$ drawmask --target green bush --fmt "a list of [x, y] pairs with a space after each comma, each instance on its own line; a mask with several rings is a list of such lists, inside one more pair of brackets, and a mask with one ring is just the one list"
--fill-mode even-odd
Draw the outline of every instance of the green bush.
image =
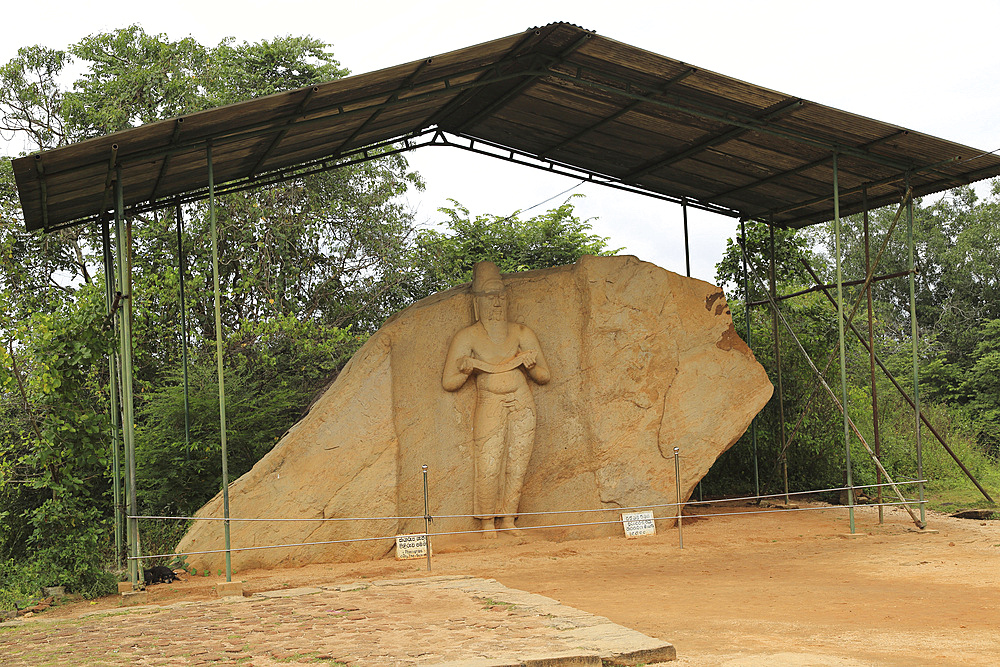
[[29, 551], [22, 571], [31, 573], [31, 580], [41, 586], [62, 586], [89, 599], [115, 592], [117, 578], [104, 567], [109, 554], [107, 536], [113, 534], [109, 522], [103, 519], [99, 510], [78, 498], [48, 499], [32, 514], [31, 520], [35, 530], [29, 540]]

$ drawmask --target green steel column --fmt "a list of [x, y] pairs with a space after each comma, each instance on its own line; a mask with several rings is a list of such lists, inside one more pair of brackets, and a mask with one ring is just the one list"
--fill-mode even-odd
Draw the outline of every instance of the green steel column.
[[684, 237], [685, 260], [686, 264], [686, 276], [691, 278], [691, 270], [689, 246], [688, 212], [686, 198], [682, 198], [681, 202], [682, 206]]
[[225, 394], [223, 364], [223, 348], [221, 314], [221, 302], [218, 265], [218, 240], [213, 161], [212, 156], [212, 145], [210, 141], [207, 146], [207, 155], [210, 213], [210, 224], [212, 251], [216, 345], [217, 370], [219, 389], [220, 420], [224, 519], [224, 537], [226, 553], [226, 582], [232, 582], [228, 484], [228, 465]]
[[778, 440], [781, 445], [781, 458], [783, 473], [785, 500], [787, 506], [790, 502], [789, 496], [788, 479], [787, 452], [785, 446], [785, 416], [783, 402], [783, 384], [776, 293], [776, 251], [773, 218], [769, 221], [770, 249], [769, 280], [769, 288], [772, 305], [772, 331], [776, 373], [779, 415], [779, 436]]
[[[751, 334], [750, 284], [749, 280], [748, 257], [747, 241], [745, 229], [745, 221], [741, 218], [740, 225], [744, 277], [745, 295], [746, 331], [746, 344], [752, 351]], [[760, 497], [759, 476], [759, 468], [757, 447], [756, 416], [754, 416], [750, 426], [754, 467], [755, 496]]]
[[[112, 447], [115, 548], [115, 562], [119, 563], [122, 556], [122, 534], [124, 523], [122, 497], [120, 448], [121, 418], [119, 400], [118, 365], [115, 353], [109, 354], [109, 384], [112, 433]], [[113, 274], [114, 268], [110, 240], [109, 222], [105, 217], [102, 221], [102, 241], [107, 313], [113, 326], [117, 319], [114, 315], [115, 278]]]
[[835, 235], [835, 248], [837, 291], [838, 325], [838, 334], [842, 396], [846, 465], [850, 527], [850, 533], [855, 534], [855, 519], [853, 485], [850, 446], [850, 422], [848, 414], [848, 405], [846, 367], [846, 353], [844, 327], [843, 284], [841, 261], [841, 223], [839, 207], [838, 156], [834, 151], [833, 158], [833, 192]]
[[134, 433], [133, 371], [131, 317], [132, 313], [131, 252], [131, 239], [126, 237], [124, 229], [124, 209], [121, 167], [116, 166], [116, 210], [115, 214], [116, 244], [119, 282], [122, 292], [122, 311], [120, 333], [121, 379], [122, 391], [123, 433], [126, 462], [126, 474], [127, 534], [129, 557], [129, 579], [134, 587], [139, 581], [138, 555], [138, 536], [136, 491], [135, 487], [136, 481]]
[[175, 209], [178, 249], [180, 316], [182, 335], [181, 347], [182, 355], [183, 392], [184, 410], [185, 440], [185, 460], [190, 460], [190, 418], [189, 395], [188, 362], [188, 333], [186, 323], [185, 276], [185, 258], [183, 248], [183, 221], [181, 204], [177, 203]]
[[[691, 278], [691, 270], [689, 244], [688, 212], [686, 198], [682, 197], [681, 201], [683, 220], [684, 242], [686, 270], [686, 277]], [[703, 491], [702, 482], [699, 478], [697, 489], [699, 502], [703, 499]]]
[[[912, 363], [913, 377], [913, 397], [915, 413], [915, 430], [918, 479], [923, 480], [921, 426], [919, 388], [918, 327], [915, 302], [915, 251], [912, 197], [907, 200], [907, 234], [909, 281], [909, 303], [911, 322]], [[922, 481], [918, 484], [921, 523], [926, 527], [926, 521], [924, 499], [924, 485]], [[909, 190], [909, 176], [906, 185]]]
[[[875, 369], [876, 359], [875, 352], [873, 326], [873, 303], [871, 291], [871, 282], [867, 281], [866, 292], [868, 324], [868, 345], [870, 365], [870, 385], [872, 397], [872, 417], [875, 457], [881, 461], [878, 397]], [[872, 271], [870, 257], [870, 243], [869, 214], [867, 200], [867, 185], [862, 190], [866, 281], [868, 276]], [[883, 481], [881, 470], [877, 468], [876, 472], [878, 513], [880, 525], [884, 524], [883, 489], [882, 485]]]

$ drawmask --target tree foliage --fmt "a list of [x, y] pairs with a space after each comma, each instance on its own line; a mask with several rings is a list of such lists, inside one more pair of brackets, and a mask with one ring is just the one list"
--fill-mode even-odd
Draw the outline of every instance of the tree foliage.
[[529, 219], [521, 219], [519, 211], [505, 217], [488, 214], [473, 215], [454, 199], [451, 206], [438, 209], [446, 217], [441, 228], [423, 230], [418, 235], [412, 264], [414, 272], [409, 295], [415, 299], [471, 280], [473, 266], [480, 261], [493, 261], [503, 273], [575, 263], [582, 255], [610, 255], [618, 252], [608, 248], [608, 239], [590, 233], [590, 223], [575, 216], [573, 203], [574, 195], [559, 206]]
[[[230, 388], [233, 458], [237, 475], [266, 451], [384, 315], [383, 284], [404, 252], [413, 219], [399, 200], [407, 188], [423, 185], [401, 157], [385, 157], [365, 164], [226, 198], [220, 205], [220, 251]], [[75, 227], [48, 235], [24, 232], [9, 158], [0, 159], [0, 290], [7, 307], [0, 320], [5, 360], [0, 399], [0, 557], [42, 563], [40, 572], [82, 591], [99, 589], [101, 548], [108, 549], [111, 511], [108, 357], [115, 336], [105, 315], [100, 228]], [[63, 51], [27, 46], [0, 70], [0, 127], [29, 150], [50, 149], [140, 124], [345, 76], [326, 44], [305, 36], [239, 44], [230, 38], [211, 48], [189, 38], [177, 41], [133, 27], [88, 36]], [[211, 270], [206, 206], [185, 206], [185, 226], [179, 238], [173, 213], [130, 217], [134, 340], [140, 500], [148, 508], [195, 507], [218, 490], [218, 407], [213, 376], [214, 315], [210, 292]], [[181, 352], [178, 255], [183, 248], [193, 403], [200, 408], [190, 445], [176, 419]], [[83, 73], [66, 86], [70, 62]]]
[[[583, 253], [607, 253], [605, 240], [589, 234], [589, 224], [575, 217], [571, 203], [530, 219], [471, 216], [458, 205], [445, 211], [443, 229], [418, 231], [401, 195], [423, 184], [401, 155], [384, 155], [365, 163], [220, 197], [217, 218], [230, 476], [243, 474], [297, 421], [360, 345], [391, 313], [438, 289], [468, 279], [473, 261], [489, 258], [510, 271], [575, 261]], [[93, 594], [108, 584], [103, 566], [113, 555], [109, 354], [116, 349], [115, 323], [105, 316], [101, 229], [79, 226], [46, 235], [24, 232], [9, 157], [0, 159], [0, 292], [9, 306], [0, 317], [3, 368], [0, 383], [0, 605], [6, 588], [59, 582]], [[142, 124], [345, 76], [326, 44], [308, 37], [285, 37], [253, 43], [225, 40], [212, 48], [188, 38], [177, 41], [133, 27], [88, 36], [63, 51], [28, 46], [0, 71], [2, 129], [15, 134], [29, 150], [49, 149]], [[202, 202], [125, 219], [129, 247], [136, 425], [137, 492], [140, 512], [190, 514], [221, 489], [220, 436], [208, 209]], [[188, 351], [188, 408], [185, 412], [183, 350]], [[169, 540], [171, 530], [157, 530], [146, 538]], [[67, 87], [68, 64], [81, 74]], [[183, 310], [179, 297], [182, 276], [187, 297]], [[10, 558], [27, 565], [4, 569]]]
[[[919, 200], [913, 206], [920, 391], [923, 409], [955, 427], [954, 437], [976, 445], [965, 450], [969, 466], [983, 455], [997, 460], [1000, 451], [1000, 389], [997, 385], [1000, 357], [998, 318], [1000, 277], [995, 250], [1000, 234], [1000, 183], [994, 183], [992, 195], [981, 201], [970, 187], [957, 188], [925, 207]], [[791, 486], [808, 480], [811, 487], [843, 485], [844, 454], [842, 417], [824, 390], [819, 390], [786, 452]], [[912, 395], [909, 290], [906, 277], [873, 283], [875, 351], [906, 390]], [[825, 283], [835, 282], [833, 223], [812, 230], [776, 232], [778, 294], [814, 287], [814, 280], [802, 268], [805, 259]], [[796, 334], [840, 399], [840, 363], [835, 353], [838, 337], [835, 308], [820, 291], [779, 303], [783, 314], [791, 321]], [[894, 475], [911, 478], [917, 476], [912, 410], [877, 369], [883, 462]], [[877, 276], [907, 271], [909, 259], [906, 212], [888, 206], [869, 213], [870, 257]], [[849, 411], [870, 444], [874, 444], [868, 353], [846, 329]], [[780, 326], [785, 410], [790, 417], [787, 436], [803, 413], [804, 399], [815, 391], [819, 381], [803, 362], [794, 339]], [[762, 489], [770, 493], [783, 491], [780, 437], [777, 432], [776, 399], [757, 419], [757, 447]], [[752, 445], [749, 433], [717, 463], [705, 483], [706, 488], [752, 491]], [[719, 283], [730, 285], [731, 305], [738, 332], [745, 337], [745, 295], [742, 261], [737, 240], [731, 240], [716, 272]], [[866, 273], [863, 217], [859, 215], [841, 221], [841, 261], [844, 280], [863, 279]], [[772, 326], [768, 305], [753, 307], [751, 334], [755, 354], [777, 385]], [[751, 273], [766, 280], [770, 242], [764, 225], [746, 224]], [[866, 451], [853, 435], [852, 458], [856, 482], [871, 484], [877, 473]], [[866, 306], [859, 286], [844, 291], [846, 312], [861, 299], [854, 322], [867, 338]], [[939, 473], [954, 479], [962, 474], [944, 456]], [[928, 457], [942, 451], [926, 430], [923, 443]], [[762, 301], [764, 296], [759, 281], [750, 279], [750, 300]]]
[[[469, 280], [474, 262], [489, 259], [508, 272], [572, 263], [582, 255], [615, 253], [574, 211], [572, 200], [534, 217], [475, 215], [453, 200], [436, 228], [418, 230], [401, 195], [423, 184], [402, 156], [383, 155], [372, 161], [220, 198], [218, 224], [230, 474], [234, 477], [250, 469], [304, 412], [360, 345], [389, 315], [419, 298]], [[113, 560], [109, 356], [116, 347], [115, 324], [106, 317], [100, 228], [75, 227], [46, 235], [25, 232], [9, 158], [0, 158], [0, 388], [0, 605], [5, 604], [4, 591], [60, 582], [91, 595], [109, 587], [105, 561]], [[0, 70], [0, 132], [12, 133], [29, 151], [53, 148], [141, 124], [337, 78], [347, 74], [324, 43], [309, 37], [286, 37], [250, 43], [227, 39], [212, 47], [131, 27], [86, 37], [62, 51], [28, 46]], [[188, 514], [217, 492], [221, 484], [214, 313], [208, 211], [203, 203], [172, 210], [129, 217], [139, 503], [141, 512]], [[964, 187], [927, 206], [915, 205], [922, 394], [991, 456], [1000, 457], [1000, 274], [994, 251], [1000, 241], [999, 184], [984, 202]], [[840, 415], [818, 385], [790, 333], [779, 329], [786, 414], [803, 417], [793, 444], [784, 451], [776, 431], [776, 400], [759, 418], [757, 447], [762, 492], [781, 490], [785, 456], [792, 488], [840, 485], [843, 449]], [[828, 282], [832, 277], [831, 228], [775, 234], [779, 294], [813, 286], [804, 259]], [[909, 365], [909, 295], [896, 281], [874, 285], [878, 354], [903, 378]], [[836, 315], [823, 294], [814, 292], [781, 305], [808, 354], [833, 378], [839, 374], [839, 358], [824, 366], [837, 335]], [[738, 240], [731, 240], [718, 267], [718, 282], [727, 285], [736, 328], [745, 334], [747, 303], [765, 296], [757, 280], [745, 289]], [[705, 484], [707, 491], [725, 494], [752, 492], [749, 435], [714, 466]], [[893, 472], [915, 476], [906, 407], [887, 398], [884, 445]], [[852, 345], [848, 350], [849, 408], [861, 425], [870, 405], [866, 352]], [[766, 307], [753, 306], [749, 326], [756, 356], [776, 382], [773, 327]], [[859, 218], [846, 220], [842, 239], [845, 276], [863, 276], [864, 256]], [[764, 225], [749, 224], [745, 240], [754, 273], [765, 277], [771, 239]], [[891, 238], [878, 271], [886, 274], [907, 268], [906, 241], [898, 230]], [[873, 245], [888, 230], [895, 211], [885, 208], [871, 215]], [[861, 483], [873, 483], [875, 471], [856, 444], [852, 451]], [[182, 351], [188, 351], [189, 410], [185, 421]], [[188, 299], [182, 311], [179, 296], [182, 275]], [[81, 74], [67, 85], [68, 65]]]

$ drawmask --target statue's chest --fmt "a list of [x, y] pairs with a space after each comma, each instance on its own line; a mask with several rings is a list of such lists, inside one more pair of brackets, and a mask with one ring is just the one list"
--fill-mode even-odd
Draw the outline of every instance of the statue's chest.
[[515, 356], [518, 350], [518, 341], [516, 335], [508, 334], [507, 338], [503, 341], [499, 343], [495, 342], [487, 335], [482, 336], [480, 340], [477, 340], [474, 346], [473, 351], [476, 357], [490, 363], [496, 364], [510, 359]]

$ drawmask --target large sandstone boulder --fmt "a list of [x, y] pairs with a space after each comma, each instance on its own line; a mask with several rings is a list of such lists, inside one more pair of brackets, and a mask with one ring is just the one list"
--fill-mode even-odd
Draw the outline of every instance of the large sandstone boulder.
[[[623, 534], [617, 511], [591, 511], [676, 503], [673, 447], [681, 448], [681, 497], [685, 501], [716, 459], [740, 437], [773, 392], [765, 372], [736, 333], [722, 289], [629, 257], [584, 257], [574, 265], [506, 275], [510, 318], [535, 330], [552, 375], [549, 384], [531, 386], [537, 408], [535, 443], [519, 507], [518, 528], [605, 521], [597, 525], [540, 529], [555, 539]], [[394, 541], [363, 539], [423, 531], [422, 465], [428, 465], [432, 532], [478, 530], [472, 514], [472, 416], [477, 397], [473, 381], [454, 393], [442, 390], [442, 369], [452, 335], [474, 321], [468, 284], [424, 299], [392, 317], [360, 350], [318, 402], [252, 470], [230, 484], [231, 517], [286, 520], [231, 523], [232, 548], [303, 544], [310, 545], [233, 552], [233, 564], [240, 568], [379, 558], [392, 552]], [[197, 521], [178, 546], [179, 553], [223, 549], [222, 522]], [[189, 556], [190, 564], [215, 569], [225, 560], [222, 553]], [[222, 517], [221, 493], [199, 511], [198, 516]], [[675, 516], [673, 506], [654, 508], [657, 517]], [[447, 548], [450, 538], [436, 537], [435, 549]], [[363, 521], [316, 521], [370, 517]]]

